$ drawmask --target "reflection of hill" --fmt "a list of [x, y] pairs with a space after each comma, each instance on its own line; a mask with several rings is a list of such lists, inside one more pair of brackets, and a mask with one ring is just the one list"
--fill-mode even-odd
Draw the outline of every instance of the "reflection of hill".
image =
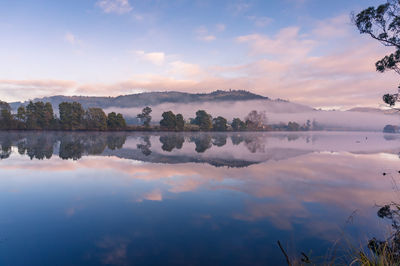
[[[116, 133], [86, 132], [24, 132], [6, 133], [2, 132], [0, 136], [0, 159], [8, 159], [12, 152], [12, 146], [16, 147], [19, 154], [27, 156], [31, 159], [45, 160], [55, 155], [65, 160], [78, 160], [85, 156], [95, 155], [100, 156], [115, 156], [121, 158], [146, 162], [171, 164], [192, 163], [206, 163], [218, 167], [224, 166], [238, 168], [273, 160], [282, 160], [308, 153], [308, 150], [285, 148], [266, 148], [266, 138], [258, 134], [232, 134], [206, 133], [182, 134], [178, 133], [153, 135], [149, 134], [129, 134], [121, 132]], [[193, 150], [186, 149], [184, 153], [180, 152], [185, 144], [194, 145]], [[128, 137], [134, 142], [133, 146], [123, 147]], [[241, 153], [235, 155], [231, 154], [235, 146]], [[232, 144], [227, 144], [228, 137], [232, 140]], [[217, 147], [211, 152], [207, 151], [213, 147]], [[241, 144], [241, 148], [236, 147]]]
[[132, 149], [123, 149], [111, 151], [107, 149], [102, 155], [111, 156], [115, 156], [119, 158], [134, 160], [153, 163], [175, 164], [186, 163], [206, 163], [218, 167], [225, 166], [235, 168], [239, 168], [261, 163], [272, 160], [275, 161], [283, 160], [302, 155], [310, 153], [310, 151], [291, 149], [279, 149], [275, 148], [267, 151], [259, 156], [255, 159], [248, 160], [239, 158], [230, 157], [229, 155], [219, 154], [219, 156], [202, 156], [195, 153], [189, 155], [187, 154], [184, 155], [164, 154], [153, 151], [151, 154], [147, 155], [138, 150]]
[[398, 155], [400, 151], [400, 137], [392, 135], [358, 133], [305, 133], [299, 134], [277, 133], [208, 133], [137, 133], [115, 132], [0, 132], [0, 159], [7, 159], [14, 153], [27, 156], [31, 159], [45, 160], [55, 156], [67, 160], [78, 160], [83, 156], [115, 156], [121, 158], [146, 162], [171, 164], [190, 163], [205, 163], [218, 167], [223, 166], [239, 168], [269, 161], [284, 160], [313, 152], [346, 152], [356, 154], [373, 154], [382, 153]]

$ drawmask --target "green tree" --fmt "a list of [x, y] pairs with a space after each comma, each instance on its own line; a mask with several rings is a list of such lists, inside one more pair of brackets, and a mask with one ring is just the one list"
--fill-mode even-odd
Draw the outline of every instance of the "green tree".
[[200, 130], [207, 131], [211, 130], [212, 128], [212, 116], [205, 111], [203, 110], [199, 110], [196, 112], [196, 116], [194, 120], [193, 119], [193, 124], [198, 125], [200, 129]]
[[3, 129], [13, 129], [13, 125], [14, 123], [12, 115], [10, 111], [6, 109], [1, 109], [0, 114], [0, 127]]
[[300, 129], [300, 125], [298, 123], [294, 122], [289, 122], [287, 127], [288, 131], [299, 131]]
[[151, 114], [152, 110], [151, 108], [147, 106], [148, 107], [143, 108], [142, 112], [136, 116], [138, 117], [145, 127], [149, 127], [152, 117], [150, 114]]
[[13, 129], [13, 118], [11, 113], [11, 109], [10, 105], [6, 102], [0, 101], [0, 128], [3, 129]]
[[227, 131], [228, 126], [227, 125], [227, 121], [224, 117], [218, 116], [218, 117], [213, 119], [213, 130], [216, 131]]
[[10, 111], [11, 111], [11, 109], [10, 105], [6, 102], [0, 100], [0, 110], [5, 110], [3, 109]]
[[115, 112], [110, 112], [107, 117], [107, 121], [108, 129], [113, 130], [118, 130], [125, 129], [126, 127], [126, 122], [122, 114], [118, 113], [117, 115]]
[[46, 103], [39, 101], [34, 103], [30, 102], [27, 107], [27, 119], [31, 129], [51, 129], [52, 123], [53, 125], [54, 115], [52, 106], [49, 102]]
[[169, 130], [174, 130], [176, 129], [176, 125], [177, 123], [175, 114], [171, 111], [166, 111], [168, 112], [163, 112], [162, 117], [163, 117], [161, 121], [160, 119], [160, 126]]
[[30, 101], [26, 108], [26, 127], [29, 129], [39, 129], [39, 127], [37, 123], [36, 108], [35, 104], [31, 101]]
[[83, 119], [85, 112], [80, 103], [76, 102], [62, 102], [59, 106], [60, 120], [60, 124], [62, 129], [67, 130], [77, 130], [82, 129]]
[[182, 131], [184, 130], [185, 122], [182, 114], [177, 114], [176, 117], [176, 128], [178, 131]]
[[[361, 34], [366, 34], [388, 47], [393, 47], [395, 51], [387, 55], [375, 63], [377, 72], [384, 72], [388, 70], [393, 70], [398, 74], [400, 74], [400, 69], [399, 65], [400, 61], [400, 0], [389, 0], [384, 4], [382, 4], [377, 7], [370, 7], [362, 11], [356, 15], [353, 14], [353, 21]], [[383, 101], [390, 106], [394, 106], [399, 99], [399, 93], [394, 94], [385, 94], [383, 97]], [[397, 89], [400, 90], [400, 85]]]
[[243, 131], [247, 129], [246, 124], [246, 123], [242, 121], [242, 120], [238, 118], [234, 118], [231, 125], [233, 130], [236, 131]]
[[19, 121], [25, 123], [26, 121], [26, 111], [24, 106], [20, 106], [17, 111], [17, 115], [16, 116]]
[[91, 130], [100, 130], [102, 131], [107, 130], [107, 117], [103, 110], [100, 108], [89, 108], [85, 113], [84, 119], [85, 123], [86, 129]]

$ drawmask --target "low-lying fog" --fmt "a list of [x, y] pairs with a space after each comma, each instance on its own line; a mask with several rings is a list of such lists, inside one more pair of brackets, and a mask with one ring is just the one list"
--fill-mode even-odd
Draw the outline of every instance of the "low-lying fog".
[[[288, 102], [256, 100], [257, 101], [225, 102], [214, 102], [181, 104], [167, 103], [155, 106], [149, 106], [153, 109], [152, 116], [152, 122], [159, 122], [161, 118], [161, 114], [166, 111], [172, 111], [176, 114], [181, 113], [185, 119], [194, 118], [196, 110], [205, 110], [214, 117], [221, 116], [225, 117], [229, 121], [236, 117], [244, 119], [249, 112], [253, 110], [262, 111], [266, 112], [269, 124], [285, 123], [292, 121], [303, 124], [308, 120], [314, 120], [323, 125], [328, 129], [338, 129], [376, 131], [382, 131], [383, 127], [388, 124], [396, 125], [400, 124], [400, 116], [396, 115], [390, 115], [372, 112], [327, 111], [319, 111], [303, 105]], [[142, 108], [128, 108], [110, 107], [105, 110], [107, 113], [113, 111], [122, 113], [127, 118], [135, 118], [137, 114], [141, 112]]]

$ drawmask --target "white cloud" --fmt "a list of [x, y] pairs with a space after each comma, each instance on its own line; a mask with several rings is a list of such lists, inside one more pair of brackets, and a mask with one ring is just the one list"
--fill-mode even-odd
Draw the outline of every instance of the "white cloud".
[[133, 9], [128, 0], [100, 0], [95, 4], [99, 7], [106, 13], [112, 13], [121, 14], [128, 13]]
[[221, 32], [225, 31], [226, 27], [226, 25], [224, 24], [217, 24], [216, 26], [216, 30], [217, 32]]
[[69, 32], [67, 32], [64, 36], [64, 40], [71, 44], [75, 44], [77, 41], [77, 39], [75, 35]]
[[245, 1], [239, 1], [230, 4], [229, 9], [236, 15], [243, 12], [247, 10], [251, 7], [250, 3], [249, 3]]
[[[202, 27], [197, 28], [195, 32], [196, 32], [197, 36], [197, 39], [203, 41], [210, 42], [216, 40], [216, 36], [212, 34], [209, 34], [209, 33], [208, 29], [204, 26], [200, 26]], [[221, 24], [219, 27], [222, 28]], [[217, 29], [218, 31], [218, 27], [217, 25]]]
[[154, 52], [146, 53], [143, 51], [135, 51], [135, 54], [139, 56], [141, 58], [155, 65], [160, 66], [164, 64], [165, 60], [165, 53], [161, 52]]
[[309, 53], [314, 47], [316, 43], [315, 40], [305, 38], [299, 34], [300, 29], [297, 27], [288, 27], [282, 29], [279, 33], [272, 37], [266, 35], [256, 34], [252, 34], [238, 37], [236, 41], [242, 42], [249, 43], [251, 48], [251, 54], [254, 55], [267, 54], [277, 56], [282, 56], [289, 57], [293, 59], [303, 58], [309, 54]]
[[180, 77], [186, 78], [197, 79], [201, 77], [205, 74], [204, 72], [199, 65], [188, 63], [181, 61], [174, 61], [169, 64], [171, 68], [169, 72], [173, 75]]
[[199, 39], [205, 41], [209, 42], [212, 41], [216, 40], [216, 36], [212, 35], [206, 35], [204, 36], [199, 36]]
[[249, 16], [248, 19], [254, 22], [254, 25], [258, 27], [264, 27], [270, 24], [273, 20], [272, 18], [268, 17]]

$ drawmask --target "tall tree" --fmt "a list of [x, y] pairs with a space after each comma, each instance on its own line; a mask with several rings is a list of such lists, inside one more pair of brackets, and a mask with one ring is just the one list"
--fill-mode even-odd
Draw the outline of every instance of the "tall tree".
[[115, 112], [110, 112], [107, 117], [107, 121], [108, 129], [113, 130], [118, 130], [125, 129], [126, 127], [126, 122], [122, 114], [118, 113], [117, 115]]
[[100, 130], [102, 131], [107, 130], [107, 117], [103, 110], [100, 108], [89, 108], [85, 113], [84, 119], [85, 123], [86, 129], [91, 130]]
[[145, 127], [149, 127], [152, 117], [150, 114], [151, 114], [152, 110], [151, 108], [147, 106], [148, 107], [143, 108], [142, 112], [136, 116], [138, 117]]
[[67, 130], [77, 130], [82, 129], [83, 115], [84, 117], [85, 112], [80, 103], [76, 102], [63, 102], [59, 104], [60, 120], [60, 124], [62, 129]]
[[198, 110], [196, 113], [196, 117], [193, 122], [195, 124], [199, 126], [200, 130], [208, 131], [212, 129], [212, 116], [205, 111], [203, 110]]
[[246, 123], [242, 121], [242, 120], [238, 118], [234, 118], [231, 125], [233, 130], [236, 131], [241, 131], [246, 130], [247, 126], [246, 128]]
[[15, 125], [15, 122], [12, 114], [11, 113], [11, 109], [10, 105], [6, 102], [0, 101], [0, 128], [3, 129], [14, 129]]
[[171, 111], [167, 111], [162, 114], [162, 120], [160, 120], [160, 126], [169, 130], [175, 130], [176, 128], [176, 118], [175, 114]]
[[176, 117], [176, 128], [178, 131], [182, 131], [184, 130], [185, 122], [182, 114], [177, 114]]
[[247, 128], [251, 130], [262, 130], [265, 124], [266, 126], [267, 120], [265, 112], [258, 112], [254, 110], [252, 111], [251, 111], [245, 119]]
[[[377, 72], [384, 72], [388, 70], [393, 70], [398, 74], [400, 74], [400, 34], [400, 0], [387, 0], [387, 2], [376, 7], [370, 7], [362, 11], [356, 15], [353, 14], [353, 21], [361, 34], [366, 34], [383, 44], [384, 46], [393, 47], [395, 51], [387, 55], [375, 63]], [[399, 92], [394, 94], [385, 94], [383, 97], [383, 101], [387, 104], [392, 107], [400, 100]], [[400, 91], [400, 85], [397, 90]]]
[[6, 102], [0, 100], [0, 110], [6, 110], [11, 111], [11, 109], [10, 105]]
[[218, 131], [227, 131], [228, 126], [227, 125], [227, 121], [224, 117], [218, 116], [218, 117], [213, 119], [213, 130]]

